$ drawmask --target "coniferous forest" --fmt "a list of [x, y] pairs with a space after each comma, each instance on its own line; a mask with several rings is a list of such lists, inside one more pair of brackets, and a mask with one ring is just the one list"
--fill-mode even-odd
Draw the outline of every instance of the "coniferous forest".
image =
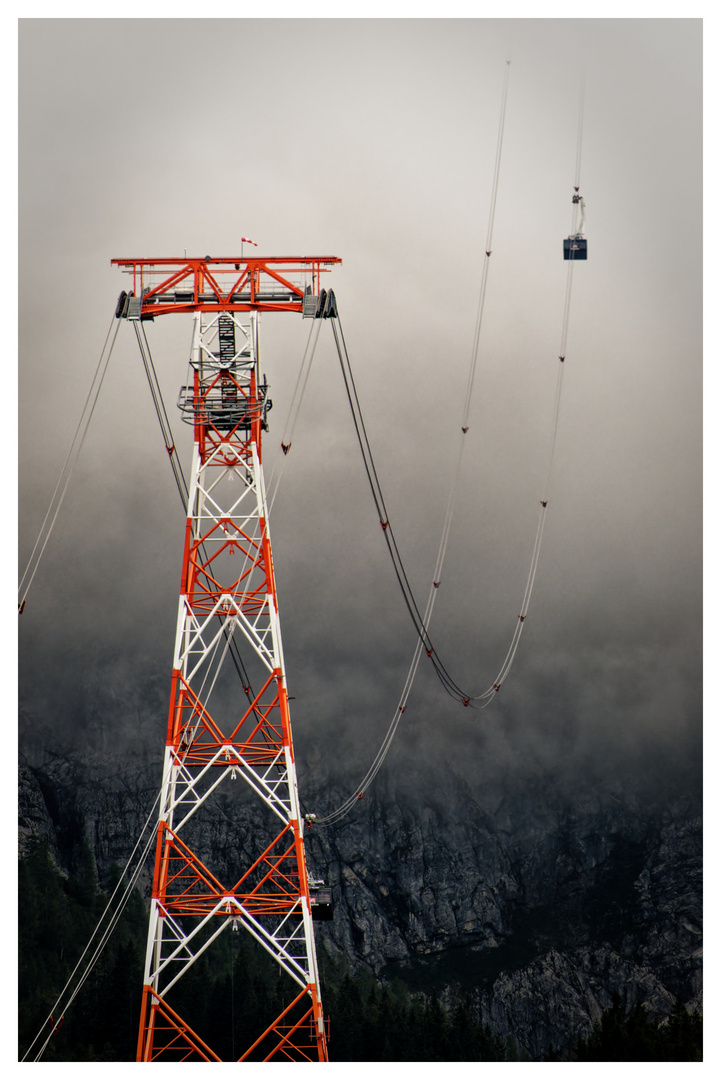
[[[390, 985], [382, 984], [366, 971], [359, 975], [321, 952], [319, 959], [325, 1012], [329, 1026], [331, 1061], [500, 1061], [520, 1059], [513, 1038], [502, 1039], [481, 1021], [471, 993], [455, 986], [440, 1000], [436, 994], [411, 993], [398, 978]], [[19, 866], [19, 1056], [21, 1060], [51, 1011], [56, 998], [79, 960], [120, 876], [116, 867], [100, 882], [90, 848], [81, 848], [69, 877], [59, 874], [44, 843], [38, 842]], [[133, 1061], [135, 1057], [148, 912], [138, 891], [134, 891], [90, 974], [63, 1017], [53, 1016], [54, 1032], [41, 1058], [45, 1061]], [[269, 1008], [295, 995], [291, 984], [246, 934], [229, 932], [225, 936], [225, 957], [211, 967], [202, 956], [180, 985], [176, 1005], [190, 1023], [207, 1032], [223, 1059], [234, 1060], [236, 1047], [246, 1047]], [[666, 1023], [651, 1021], [640, 1003], [629, 1015], [618, 996], [588, 1037], [548, 1051], [546, 1061], [702, 1061], [702, 1020], [698, 1013], [690, 1015], [679, 1002]], [[51, 1027], [48, 1023], [28, 1059], [32, 1060]]]

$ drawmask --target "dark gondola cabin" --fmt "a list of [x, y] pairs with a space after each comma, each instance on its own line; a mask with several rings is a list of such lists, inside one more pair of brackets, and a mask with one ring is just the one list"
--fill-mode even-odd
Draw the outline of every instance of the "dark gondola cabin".
[[333, 898], [332, 889], [321, 882], [310, 883], [309, 891], [310, 897], [311, 914], [314, 921], [325, 921], [333, 919]]
[[577, 236], [572, 236], [563, 240], [563, 248], [564, 260], [587, 260], [587, 240]]

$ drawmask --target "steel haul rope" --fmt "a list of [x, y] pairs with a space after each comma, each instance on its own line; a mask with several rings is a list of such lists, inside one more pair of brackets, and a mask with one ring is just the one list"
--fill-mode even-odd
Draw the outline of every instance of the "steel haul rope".
[[[463, 705], [484, 708], [491, 702], [509, 673], [517, 652], [529, 608], [539, 561], [548, 504], [548, 496], [556, 448], [570, 315], [573, 262], [572, 258], [569, 263], [564, 301], [558, 371], [553, 410], [551, 445], [530, 564], [520, 611], [508, 650], [494, 681], [483, 693], [473, 696], [463, 694], [440, 663], [430, 643], [428, 629], [447, 545], [464, 444], [461, 440], [457, 465], [451, 486], [433, 581], [424, 617], [419, 623], [414, 616], [419, 615], [394, 539], [367, 438], [339, 319], [334, 320], [334, 332], [353, 417], [376, 507], [379, 512], [396, 573], [419, 637], [400, 703], [372, 765], [349, 799], [329, 815], [312, 820], [321, 827], [333, 824], [346, 815], [376, 776], [387, 754], [405, 708], [423, 647], [431, 658], [444, 686], [453, 697], [460, 693]], [[467, 433], [470, 400], [475, 373], [492, 232], [507, 86], [506, 74], [493, 195], [486, 254], [474, 339], [474, 345], [462, 426], [463, 435]], [[582, 227], [585, 204], [579, 194], [584, 103], [584, 88], [582, 83], [580, 96], [573, 206], [572, 231], [577, 232]], [[340, 338], [335, 329], [335, 321], [339, 322]], [[582, 222], [578, 225], [578, 209]]]
[[491, 202], [482, 275], [475, 326], [471, 361], [463, 413], [462, 430], [464, 434], [468, 431], [470, 409], [477, 362], [490, 259], [492, 252], [492, 240], [498, 188], [504, 130], [510, 66], [510, 61], [507, 61], [504, 80], [494, 173]]
[[119, 323], [116, 327], [109, 347], [114, 316], [109, 327], [94, 376], [68, 453], [28, 563], [20, 581], [18, 607], [20, 615], [23, 612], [29, 592], [56, 522], [89, 427], [107, 371], [110, 358], [117, 338]]
[[176, 452], [175, 443], [154, 364], [152, 358], [144, 327], [139, 321], [134, 320], [133, 324], [149, 386], [165, 445], [181, 499], [187, 507], [188, 489], [184, 474]]
[[[90, 974], [101, 952], [114, 929], [134, 889], [152, 844], [156, 836], [155, 831], [151, 832], [139, 861], [102, 936], [76, 986], [60, 1010], [60, 1005], [63, 1000], [107, 914], [138, 849], [145, 833], [153, 818], [160, 796], [159, 792], [129, 858], [86, 946], [41, 1028], [20, 1060], [25, 1061], [40, 1037], [47, 1023], [51, 1024], [50, 1030], [33, 1061], [39, 1061], [53, 1035], [58, 1029], [67, 1010], [74, 1000]], [[55, 1023], [52, 1016], [61, 1011], [61, 1020]]]
[[[296, 426], [303, 401], [319, 337], [324, 311], [319, 311], [311, 327], [307, 343], [305, 348], [281, 441], [281, 448], [283, 455], [279, 469], [276, 463], [268, 485], [268, 493], [269, 509], [272, 510], [283, 473], [286, 457], [291, 448]], [[324, 307], [327, 302], [326, 296]]]

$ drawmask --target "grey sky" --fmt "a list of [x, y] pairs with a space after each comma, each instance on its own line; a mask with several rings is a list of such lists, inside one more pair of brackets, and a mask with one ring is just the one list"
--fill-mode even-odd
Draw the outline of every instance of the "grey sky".
[[[586, 86], [581, 189], [587, 205], [588, 264], [576, 266], [563, 400], [546, 535], [528, 624], [503, 700], [476, 716], [443, 696], [431, 671], [422, 670], [395, 753], [479, 754], [506, 763], [522, 743], [536, 760], [618, 753], [649, 761], [698, 739], [700, 719], [701, 466], [701, 21], [613, 20], [23, 20], [20, 31], [20, 563], [28, 557], [71, 440], [123, 279], [111, 257], [238, 253], [241, 235], [254, 238], [260, 254], [338, 255], [344, 265], [331, 276], [384, 491], [412, 584], [421, 602], [430, 582], [459, 432], [486, 233], [505, 61], [511, 59], [507, 118], [483, 333], [459, 501], [432, 636], [457, 681], [475, 693], [486, 688], [503, 660], [523, 594], [548, 450], [566, 274], [560, 243], [570, 228], [580, 79]], [[365, 771], [397, 703], [413, 647], [412, 630], [394, 581], [358, 455], [329, 328], [325, 328], [271, 521], [298, 756], [313, 757], [313, 735], [323, 732], [324, 770]], [[122, 333], [76, 475], [21, 622], [21, 692], [31, 708], [43, 710], [69, 687], [122, 697], [141, 669], [169, 675], [184, 520], [131, 333]], [[263, 359], [275, 403], [265, 449], [268, 475], [274, 464], [309, 325], [288, 315], [263, 319]], [[191, 324], [178, 317], [149, 326], [149, 339], [171, 413], [185, 373]], [[130, 732], [126, 708], [110, 725]]]

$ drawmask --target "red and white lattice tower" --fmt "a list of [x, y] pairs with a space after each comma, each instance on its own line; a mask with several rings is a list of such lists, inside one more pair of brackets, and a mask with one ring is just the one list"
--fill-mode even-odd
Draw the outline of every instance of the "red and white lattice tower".
[[[260, 367], [258, 334], [261, 311], [293, 311], [320, 318], [321, 275], [341, 260], [335, 258], [117, 259], [111, 261], [132, 275], [132, 289], [120, 299], [118, 315], [138, 323], [172, 312], [194, 313], [189, 384], [181, 389], [179, 406], [195, 430], [182, 569], [137, 1056], [137, 1061], [225, 1060], [211, 1047], [212, 1037], [191, 1025], [183, 1015], [183, 1003], [193, 1012], [181, 983], [201, 955], [209, 965], [224, 933], [247, 930], [287, 975], [285, 994], [245, 1045], [233, 1047], [232, 1060], [327, 1061], [327, 1049], [313, 932], [314, 892], [306, 869], [280, 623], [263, 474], [261, 438], [269, 402]], [[199, 856], [220, 809], [240, 786], [251, 801], [252, 832], [237, 837], [231, 881], [205, 864]], [[243, 649], [243, 693], [229, 694], [224, 674], [239, 643]], [[234, 1007], [242, 1013], [244, 986], [234, 987]]]

